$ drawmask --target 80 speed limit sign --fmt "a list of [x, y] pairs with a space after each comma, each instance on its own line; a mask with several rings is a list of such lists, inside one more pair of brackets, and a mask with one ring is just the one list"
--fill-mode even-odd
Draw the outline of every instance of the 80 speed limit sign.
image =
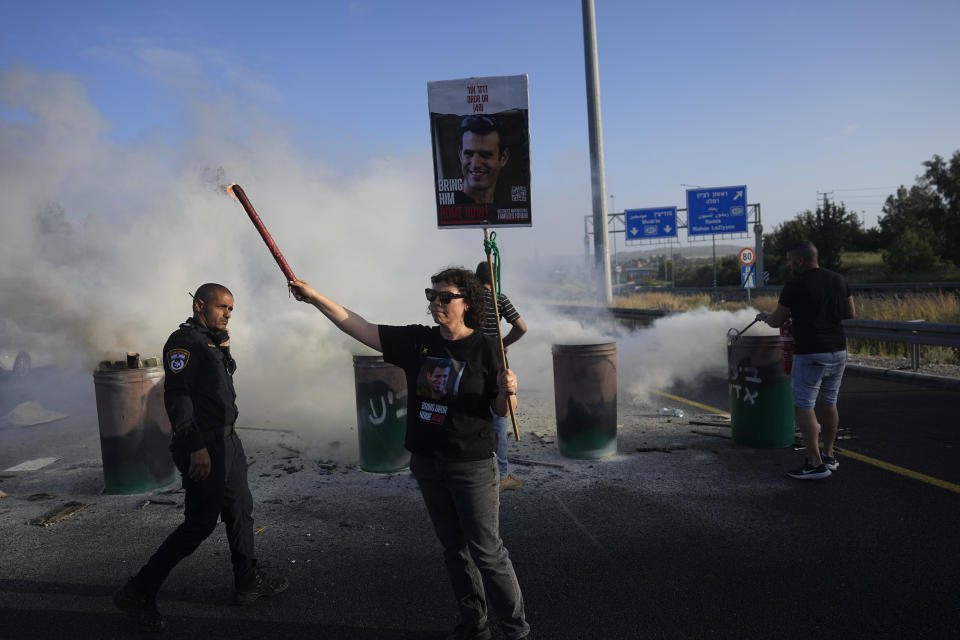
[[739, 260], [742, 265], [747, 266], [753, 265], [756, 259], [756, 254], [753, 248], [747, 247], [740, 250], [738, 256]]

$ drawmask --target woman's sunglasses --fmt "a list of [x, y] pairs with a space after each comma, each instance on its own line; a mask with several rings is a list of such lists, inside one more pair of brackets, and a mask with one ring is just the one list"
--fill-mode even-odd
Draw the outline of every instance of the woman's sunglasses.
[[446, 291], [439, 292], [433, 289], [427, 288], [425, 291], [426, 299], [430, 302], [432, 302], [439, 297], [442, 304], [449, 304], [454, 299], [462, 299], [466, 297], [464, 294], [457, 294]]

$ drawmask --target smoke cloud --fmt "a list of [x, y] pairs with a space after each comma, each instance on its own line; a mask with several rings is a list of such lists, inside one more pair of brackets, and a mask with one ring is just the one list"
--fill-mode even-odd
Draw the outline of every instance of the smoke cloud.
[[[165, 338], [191, 313], [189, 293], [205, 282], [222, 282], [236, 295], [230, 342], [239, 366], [236, 376], [241, 425], [295, 429], [320, 447], [340, 442], [346, 452], [356, 449], [352, 354], [370, 352], [332, 326], [319, 312], [288, 297], [284, 278], [238, 203], [224, 193], [225, 184], [237, 181], [245, 190], [297, 275], [374, 323], [430, 323], [422, 293], [430, 274], [452, 263], [471, 267], [484, 257], [481, 230], [436, 230], [429, 149], [370, 160], [362, 171], [344, 175], [333, 160], [305, 153], [292, 144], [282, 124], [216, 100], [192, 106], [192, 132], [182, 140], [146, 139], [123, 144], [109, 138], [110, 124], [92, 103], [77, 76], [18, 67], [0, 71], [0, 185], [4, 240], [0, 258], [0, 332], [6, 346], [91, 371], [100, 360], [122, 360], [128, 350], [159, 357]], [[726, 329], [747, 324], [753, 315], [700, 312], [659, 320], [652, 329], [629, 333], [610, 320], [598, 320], [594, 327], [563, 319], [532, 301], [514, 298], [532, 331], [510, 351], [512, 366], [528, 388], [552, 388], [550, 344], [563, 341], [616, 339], [622, 388], [639, 395], [675, 380], [692, 380], [703, 371], [724, 371]], [[500, 234], [506, 292], [536, 290], [536, 283], [527, 282], [524, 229]], [[88, 407], [95, 402], [91, 377]]]

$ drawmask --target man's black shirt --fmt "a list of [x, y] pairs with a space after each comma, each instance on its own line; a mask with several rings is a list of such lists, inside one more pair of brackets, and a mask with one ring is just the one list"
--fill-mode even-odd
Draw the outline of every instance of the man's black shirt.
[[190, 318], [171, 334], [164, 347], [164, 368], [165, 372], [164, 403], [174, 432], [175, 442], [188, 446], [190, 451], [196, 451], [205, 447], [205, 432], [211, 433], [234, 424], [238, 414], [233, 378], [236, 365], [228, 348], [217, 345], [225, 339], [224, 332], [214, 332]]
[[792, 319], [792, 330], [797, 354], [823, 353], [846, 350], [845, 334], [841, 322], [847, 315], [847, 299], [850, 295], [849, 287], [843, 277], [832, 271], [822, 268], [815, 268], [803, 272], [784, 286], [779, 299], [779, 304], [789, 308]]

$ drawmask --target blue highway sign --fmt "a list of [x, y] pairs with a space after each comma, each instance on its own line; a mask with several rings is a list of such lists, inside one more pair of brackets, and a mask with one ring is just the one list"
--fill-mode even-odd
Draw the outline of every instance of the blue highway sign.
[[626, 240], [634, 240], [664, 238], [677, 238], [676, 207], [662, 207], [660, 208], [628, 209], [624, 211], [626, 228]]
[[741, 265], [741, 288], [756, 288], [756, 284], [755, 265]]
[[698, 236], [734, 233], [747, 233], [747, 194], [745, 185], [720, 187], [687, 190], [688, 236]]

